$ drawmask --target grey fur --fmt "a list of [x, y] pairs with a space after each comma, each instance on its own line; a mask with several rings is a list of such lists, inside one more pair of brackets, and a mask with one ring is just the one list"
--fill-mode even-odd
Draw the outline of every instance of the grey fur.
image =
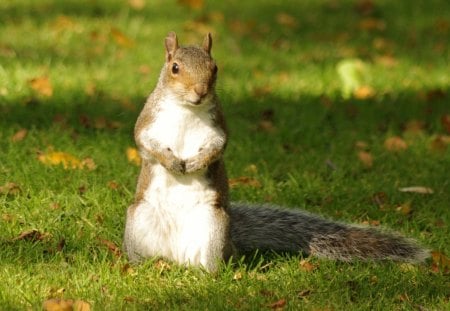
[[282, 252], [301, 252], [319, 257], [348, 261], [356, 259], [365, 260], [390, 260], [410, 262], [423, 262], [429, 255], [428, 250], [424, 249], [411, 240], [392, 233], [381, 232], [372, 228], [362, 227], [335, 222], [304, 211], [289, 209], [284, 209], [272, 206], [251, 206], [240, 203], [232, 203], [229, 211], [231, 219], [231, 238], [238, 252], [243, 254], [252, 252], [256, 250]]

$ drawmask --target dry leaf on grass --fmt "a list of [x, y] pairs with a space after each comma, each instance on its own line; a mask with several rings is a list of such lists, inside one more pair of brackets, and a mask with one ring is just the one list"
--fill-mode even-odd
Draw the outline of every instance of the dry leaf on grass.
[[409, 201], [397, 206], [396, 211], [406, 216], [410, 214], [411, 214], [412, 210], [411, 205], [411, 201]]
[[437, 272], [441, 271], [445, 273], [446, 274], [448, 274], [450, 270], [450, 258], [441, 252], [437, 251], [433, 251], [431, 252], [432, 260], [432, 268], [431, 268], [433, 272]]
[[51, 237], [51, 234], [49, 233], [42, 233], [36, 229], [30, 229], [32, 230], [28, 230], [21, 233], [16, 237], [12, 239], [12, 241], [16, 241], [20, 240], [29, 241], [33, 242], [42, 241]]
[[29, 130], [21, 128], [23, 129], [18, 130], [16, 133], [11, 136], [11, 141], [14, 142], [19, 142], [23, 140], [27, 135]]
[[49, 152], [38, 155], [38, 160], [44, 164], [49, 165], [62, 165], [64, 169], [83, 169], [94, 170], [96, 167], [96, 165], [92, 158], [86, 158], [81, 160], [74, 156], [68, 153], [59, 151], [49, 151]]
[[256, 179], [251, 177], [245, 176], [240, 176], [242, 177], [233, 178], [229, 179], [229, 184], [230, 188], [234, 188], [241, 185], [255, 188], [259, 188], [261, 187], [261, 183]]
[[313, 264], [308, 260], [302, 259], [299, 263], [299, 268], [304, 271], [309, 272], [311, 272], [317, 269], [318, 265]]
[[277, 301], [268, 305], [268, 307], [274, 310], [283, 310], [287, 303], [287, 300], [285, 299], [281, 299]]
[[2, 186], [0, 186], [0, 195], [8, 195], [13, 196], [18, 195], [21, 191], [21, 189], [19, 185], [13, 182], [8, 182]]
[[376, 93], [374, 89], [370, 86], [365, 85], [357, 88], [353, 91], [353, 95], [356, 99], [363, 100], [369, 99], [374, 97]]
[[122, 252], [120, 248], [114, 243], [111, 241], [104, 239], [99, 238], [98, 240], [102, 245], [106, 246], [111, 253], [117, 258], [121, 257], [122, 256]]
[[137, 166], [140, 166], [141, 164], [141, 158], [137, 149], [132, 147], [128, 147], [126, 151], [126, 155], [129, 162]]
[[373, 158], [372, 154], [366, 151], [359, 151], [358, 154], [358, 158], [363, 165], [367, 168], [369, 168], [373, 166]]
[[42, 77], [38, 77], [28, 80], [29, 86], [38, 94], [45, 97], [51, 97], [53, 94], [53, 87], [48, 77], [46, 76], [40, 76]]
[[407, 149], [408, 147], [407, 143], [400, 137], [396, 136], [392, 136], [394, 137], [390, 137], [385, 140], [384, 145], [385, 149], [392, 152], [397, 152], [402, 151]]

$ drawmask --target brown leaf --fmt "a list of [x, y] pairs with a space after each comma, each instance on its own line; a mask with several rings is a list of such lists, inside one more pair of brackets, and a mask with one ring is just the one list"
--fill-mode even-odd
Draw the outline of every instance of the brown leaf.
[[154, 265], [155, 268], [159, 270], [160, 273], [166, 271], [170, 271], [171, 269], [171, 265], [167, 262], [162, 259], [159, 259]]
[[450, 146], [450, 136], [442, 135], [440, 135], [436, 137], [430, 142], [430, 149], [433, 151], [441, 152], [445, 152], [448, 146], [449, 144]]
[[369, 144], [367, 142], [363, 141], [358, 141], [355, 143], [355, 147], [360, 150], [367, 150], [369, 148]]
[[129, 162], [137, 166], [140, 166], [141, 164], [141, 158], [137, 149], [136, 148], [128, 147], [126, 151], [126, 155]]
[[98, 239], [101, 244], [107, 247], [110, 252], [117, 258], [121, 257], [122, 256], [122, 252], [120, 248], [117, 246], [111, 241], [104, 239], [98, 238], [100, 239]]
[[15, 196], [19, 194], [20, 194], [21, 190], [20, 186], [17, 184], [13, 182], [8, 182], [2, 186], [0, 186], [0, 195], [4, 195]]
[[450, 114], [446, 114], [441, 117], [441, 123], [443, 127], [447, 133], [450, 133]]
[[358, 153], [358, 157], [361, 163], [367, 168], [369, 168], [373, 166], [373, 158], [372, 154], [366, 151], [359, 151]]
[[315, 270], [319, 266], [312, 264], [310, 261], [303, 259], [299, 262], [299, 268], [304, 271], [309, 272], [311, 272]]
[[401, 192], [406, 192], [422, 194], [432, 194], [434, 193], [433, 189], [429, 188], [430, 187], [417, 186], [414, 186], [410, 187], [404, 187], [397, 189]]
[[129, 48], [133, 47], [135, 43], [133, 40], [128, 37], [121, 31], [118, 28], [112, 27], [110, 33], [116, 44], [122, 47]]
[[23, 232], [19, 234], [20, 235], [12, 239], [12, 241], [16, 241], [21, 240], [29, 241], [33, 242], [42, 241], [52, 236], [48, 233], [43, 233], [39, 232], [37, 229], [32, 229]]
[[287, 303], [287, 300], [285, 299], [281, 299], [277, 301], [268, 305], [268, 307], [274, 310], [283, 310]]
[[120, 186], [119, 183], [118, 183], [115, 181], [108, 181], [107, 185], [108, 187], [109, 188], [113, 190], [118, 190]]
[[178, 3], [182, 5], [186, 6], [192, 9], [199, 9], [203, 8], [204, 4], [204, 1], [202, 0], [178, 0]]
[[37, 77], [29, 80], [28, 82], [31, 88], [38, 94], [45, 97], [51, 97], [53, 94], [53, 88], [51, 83], [48, 77], [46, 76], [40, 76], [42, 77]]
[[234, 188], [241, 185], [243, 186], [247, 186], [255, 188], [260, 188], [261, 186], [261, 184], [257, 179], [246, 176], [240, 176], [242, 177], [233, 178], [229, 179], [229, 186], [232, 188]]
[[27, 136], [28, 132], [28, 130], [26, 129], [20, 129], [11, 137], [11, 141], [13, 142], [17, 142], [21, 141]]
[[394, 137], [390, 137], [385, 140], [384, 145], [385, 149], [392, 152], [397, 152], [402, 151], [407, 149], [408, 147], [407, 143], [400, 137], [396, 136], [392, 136]]
[[355, 4], [355, 8], [358, 13], [363, 16], [371, 15], [375, 10], [375, 5], [373, 1], [374, 0], [357, 0]]
[[450, 258], [441, 252], [437, 251], [433, 251], [431, 252], [432, 260], [432, 270], [435, 272], [441, 271], [445, 273], [446, 274], [448, 274], [450, 269]]

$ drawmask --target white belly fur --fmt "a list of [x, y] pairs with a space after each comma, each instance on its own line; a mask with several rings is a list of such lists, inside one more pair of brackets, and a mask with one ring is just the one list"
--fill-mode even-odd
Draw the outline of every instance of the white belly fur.
[[[152, 179], [144, 194], [144, 198], [136, 208], [133, 217], [133, 235], [139, 255], [145, 257], [162, 256], [183, 264], [201, 265], [212, 271], [218, 259], [217, 250], [212, 249], [212, 239], [220, 239], [222, 225], [215, 224], [214, 209], [216, 194], [205, 177], [204, 172], [186, 175], [174, 175], [158, 164], [154, 164], [153, 168]], [[190, 110], [168, 102], [166, 107], [158, 112], [158, 116], [149, 128], [145, 129], [142, 133], [144, 143], [147, 138], [157, 137], [164, 147], [169, 147], [175, 155], [183, 159], [196, 155], [200, 147], [204, 146], [210, 136], [215, 134], [208, 122], [212, 121], [205, 110], [203, 118], [199, 118], [198, 112], [194, 115]]]

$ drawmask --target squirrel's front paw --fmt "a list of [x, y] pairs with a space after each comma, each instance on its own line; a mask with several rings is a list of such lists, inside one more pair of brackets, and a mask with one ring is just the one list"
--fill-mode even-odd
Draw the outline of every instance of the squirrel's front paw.
[[198, 171], [206, 167], [203, 160], [197, 157], [192, 157], [194, 158], [187, 159], [185, 165], [185, 169], [186, 173], [192, 173]]
[[169, 171], [180, 174], [185, 174], [186, 172], [186, 162], [183, 160], [177, 159], [175, 159], [169, 163], [168, 168]]

